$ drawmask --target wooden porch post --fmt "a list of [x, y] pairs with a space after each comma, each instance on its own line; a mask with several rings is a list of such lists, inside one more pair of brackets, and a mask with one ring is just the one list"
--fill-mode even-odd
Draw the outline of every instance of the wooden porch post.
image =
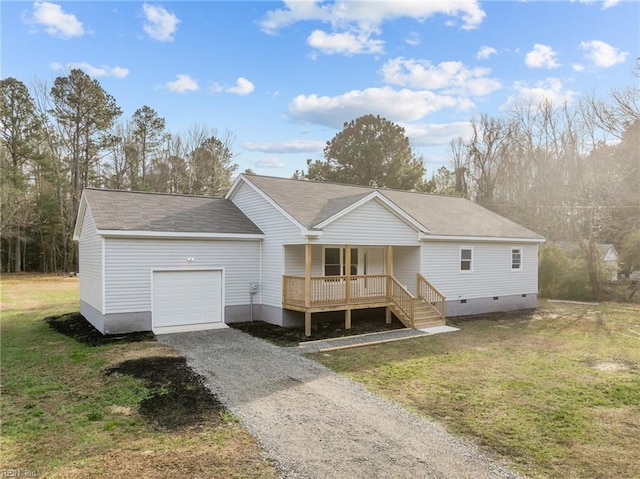
[[345, 302], [347, 306], [345, 313], [345, 329], [351, 329], [351, 311], [348, 307], [351, 301], [351, 248], [348, 244], [345, 247], [345, 255], [344, 259], [345, 269]]
[[386, 324], [391, 324], [392, 321], [391, 310], [389, 306], [387, 306], [386, 309]]
[[[306, 242], [305, 247], [305, 288], [304, 295], [305, 307], [308, 309], [311, 305], [311, 275], [312, 253], [312, 244]], [[305, 336], [311, 336], [311, 313], [307, 310], [305, 313]]]
[[386, 282], [386, 286], [387, 300], [389, 301], [391, 297], [392, 293], [392, 286], [391, 276], [393, 276], [393, 260], [392, 253], [393, 255], [392, 246], [388, 245], [386, 248], [385, 257], [385, 266]]

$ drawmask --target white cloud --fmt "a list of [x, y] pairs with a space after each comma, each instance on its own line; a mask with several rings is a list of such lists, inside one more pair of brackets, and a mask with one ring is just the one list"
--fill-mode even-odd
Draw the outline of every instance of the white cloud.
[[488, 59], [491, 55], [495, 55], [497, 54], [497, 50], [495, 48], [487, 46], [482, 46], [476, 55], [476, 58], [481, 60], [486, 59]]
[[176, 75], [177, 79], [174, 81], [166, 82], [165, 87], [169, 90], [178, 93], [184, 93], [190, 91], [195, 91], [199, 90], [199, 86], [196, 80], [192, 79], [190, 75], [186, 74], [180, 74]]
[[48, 2], [34, 2], [33, 7], [33, 16], [25, 20], [28, 23], [33, 23], [45, 26], [45, 30], [49, 35], [65, 38], [78, 37], [84, 34], [83, 24], [79, 21], [75, 15], [63, 11], [60, 5]]
[[292, 153], [313, 153], [322, 152], [323, 149], [326, 143], [324, 141], [316, 140], [291, 140], [287, 141], [270, 143], [255, 143], [249, 142], [242, 144], [243, 148], [249, 151], [254, 151], [266, 153], [277, 153], [281, 154]]
[[575, 72], [579, 72], [584, 71], [585, 68], [584, 65], [578, 63], [574, 63], [573, 65], [572, 63], [572, 68]]
[[400, 124], [405, 130], [406, 135], [410, 139], [413, 146], [427, 146], [446, 145], [453, 139], [460, 137], [467, 138], [471, 135], [471, 128], [470, 124], [467, 120], [466, 122], [457, 122], [442, 124], [427, 124], [405, 123]]
[[[285, 8], [269, 11], [259, 24], [263, 32], [273, 35], [280, 29], [301, 21], [318, 21], [331, 25], [331, 32], [315, 29], [307, 39], [307, 43], [314, 48], [329, 54], [375, 54], [383, 51], [384, 41], [373, 37], [381, 34], [381, 26], [384, 22], [401, 18], [412, 18], [420, 22], [434, 15], [439, 14], [461, 18], [463, 23], [462, 28], [467, 29], [477, 28], [486, 15], [476, 0], [406, 1], [381, 0], [373, 2], [357, 1], [339, 1], [335, 2], [284, 0]], [[410, 36], [406, 43], [417, 44], [416, 36]]]
[[557, 62], [557, 53], [550, 46], [541, 44], [534, 44], [533, 50], [526, 54], [525, 61], [527, 66], [531, 68], [556, 68], [561, 65]]
[[250, 81], [242, 77], [239, 77], [236, 82], [236, 85], [225, 90], [230, 93], [236, 94], [240, 96], [244, 96], [252, 93], [255, 89], [255, 85]]
[[67, 70], [76, 69], [80, 69], [90, 76], [95, 78], [102, 77], [124, 78], [129, 75], [130, 71], [126, 68], [115, 66], [112, 67], [104, 65], [98, 66], [94, 66], [87, 62], [75, 62], [67, 63], [65, 68], [60, 62], [54, 62], [50, 65], [52, 70], [62, 70], [66, 68]]
[[327, 54], [342, 54], [349, 55], [367, 53], [379, 53], [383, 51], [384, 41], [372, 39], [370, 32], [355, 32], [329, 33], [319, 30], [314, 30], [307, 39], [307, 43], [312, 47], [322, 51]]
[[145, 22], [143, 26], [144, 31], [152, 38], [159, 41], [165, 42], [174, 40], [174, 34], [180, 21], [176, 16], [176, 15], [168, 11], [164, 7], [150, 5], [145, 3], [143, 6], [143, 11], [145, 19]]
[[571, 103], [579, 93], [565, 88], [562, 82], [559, 78], [551, 77], [531, 85], [524, 81], [514, 82], [513, 87], [517, 94], [509, 97], [507, 101], [500, 109], [507, 110], [515, 104], [522, 102], [532, 102], [535, 104], [549, 101], [555, 105], [561, 105], [565, 103]]
[[250, 81], [243, 77], [239, 77], [236, 81], [235, 85], [231, 87], [225, 87], [217, 83], [212, 83], [209, 90], [213, 93], [217, 93], [224, 92], [235, 94], [241, 96], [245, 96], [251, 93], [255, 90], [255, 85]]
[[597, 40], [593, 40], [591, 41], [582, 41], [580, 44], [580, 48], [586, 51], [585, 57], [593, 62], [596, 66], [605, 68], [613, 66], [619, 63], [625, 62], [629, 53], [620, 51], [616, 48], [604, 42]]
[[262, 168], [283, 168], [286, 164], [279, 159], [272, 157], [268, 158], [264, 158], [256, 159], [249, 161], [249, 163], [257, 167]]
[[410, 44], [408, 45], [416, 46], [420, 44], [420, 35], [416, 32], [410, 32], [405, 39], [405, 43]]
[[476, 28], [482, 23], [486, 15], [476, 0], [411, 1], [402, 1], [384, 0], [373, 2], [364, 2], [360, 1], [324, 3], [317, 1], [284, 0], [285, 8], [269, 11], [263, 20], [259, 23], [263, 31], [267, 33], [274, 33], [280, 29], [298, 22], [315, 20], [329, 23], [335, 27], [349, 25], [356, 25], [361, 29], [367, 30], [380, 26], [383, 22], [404, 17], [413, 18], [420, 21], [437, 14], [452, 16], [462, 18], [464, 30]]
[[454, 108], [460, 106], [460, 100], [451, 96], [438, 95], [429, 91], [395, 90], [389, 87], [371, 88], [363, 90], [354, 90], [337, 96], [299, 95], [292, 100], [288, 107], [288, 113], [296, 121], [323, 125], [339, 129], [345, 122], [366, 114], [378, 114], [394, 122], [419, 120], [426, 115], [440, 110], [444, 108]]
[[[602, 3], [602, 10], [607, 9], [612, 7], [615, 6], [620, 3], [620, 0], [603, 0]], [[595, 0], [577, 0], [580, 3], [585, 4], [589, 4], [600, 3]], [[572, 0], [570, 1], [575, 2], [576, 0]]]
[[441, 90], [448, 94], [468, 94], [476, 96], [483, 96], [503, 87], [498, 80], [488, 77], [492, 70], [488, 68], [469, 68], [461, 62], [453, 61], [442, 62], [436, 66], [425, 60], [407, 59], [400, 57], [388, 61], [383, 65], [381, 72], [386, 83], [426, 90]]

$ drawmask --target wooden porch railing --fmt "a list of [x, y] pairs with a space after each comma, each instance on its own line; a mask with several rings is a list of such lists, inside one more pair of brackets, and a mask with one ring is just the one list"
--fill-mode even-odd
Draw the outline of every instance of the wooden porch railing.
[[[386, 281], [387, 275], [352, 275], [349, 280], [349, 288], [346, 287], [348, 277], [342, 276], [317, 276], [311, 277], [310, 290], [310, 306], [333, 305], [344, 305], [374, 301], [386, 300], [387, 295], [386, 288]], [[283, 280], [283, 303], [296, 305], [305, 306], [305, 277], [284, 275]]]
[[445, 320], [446, 310], [445, 296], [419, 273], [417, 275], [417, 295], [420, 300], [432, 306], [440, 315], [441, 319]]
[[391, 302], [406, 315], [407, 318], [410, 318], [412, 329], [414, 326], [413, 303], [414, 296], [394, 277], [390, 275], [390, 284], [389, 301]]

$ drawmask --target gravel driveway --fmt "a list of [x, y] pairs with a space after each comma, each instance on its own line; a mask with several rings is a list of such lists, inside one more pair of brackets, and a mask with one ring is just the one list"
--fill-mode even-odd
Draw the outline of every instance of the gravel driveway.
[[208, 386], [258, 440], [268, 457], [273, 460], [285, 478], [453, 478], [518, 478], [516, 474], [491, 460], [472, 446], [449, 435], [441, 426], [411, 413], [394, 403], [372, 394], [359, 385], [298, 354], [294, 349], [278, 347], [234, 329], [223, 329], [157, 336], [159, 341], [175, 348], [185, 355], [190, 366], [206, 378]]

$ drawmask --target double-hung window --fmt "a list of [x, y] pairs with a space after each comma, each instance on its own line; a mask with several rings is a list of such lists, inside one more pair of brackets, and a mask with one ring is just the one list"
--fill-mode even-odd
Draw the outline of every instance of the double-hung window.
[[521, 270], [522, 268], [522, 249], [520, 248], [512, 248], [511, 251], [511, 270], [514, 271]]
[[473, 272], [473, 248], [460, 248], [460, 272]]

